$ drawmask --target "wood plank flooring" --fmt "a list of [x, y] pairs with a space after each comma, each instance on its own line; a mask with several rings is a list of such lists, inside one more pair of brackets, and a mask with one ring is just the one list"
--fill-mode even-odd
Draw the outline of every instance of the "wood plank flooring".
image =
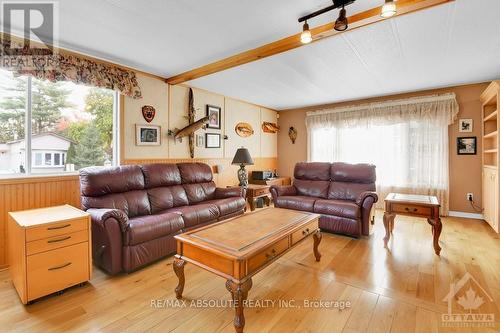
[[[390, 250], [383, 249], [384, 230], [382, 225], [381, 212], [377, 212], [374, 236], [357, 240], [346, 237], [324, 233], [320, 247], [322, 258], [320, 263], [315, 262], [312, 250], [312, 239], [307, 239], [275, 263], [255, 276], [249, 300], [295, 301], [295, 307], [276, 306], [247, 308], [245, 312], [246, 322], [245, 332], [486, 332], [500, 332], [500, 239], [484, 222], [457, 218], [443, 218], [442, 248], [441, 257], [434, 256], [430, 226], [424, 220], [397, 216], [394, 234], [389, 244]], [[187, 302], [186, 308], [168, 306], [156, 307], [151, 305], [152, 300], [175, 300], [174, 289], [177, 279], [172, 269], [172, 258], [168, 258], [135, 273], [111, 277], [94, 267], [94, 277], [88, 285], [68, 289], [63, 295], [46, 297], [27, 308], [21, 304], [6, 271], [0, 271], [0, 331], [33, 332], [233, 332], [233, 309], [224, 307], [202, 308], [191, 307], [191, 301], [203, 300], [222, 303], [230, 298], [224, 286], [225, 280], [192, 265], [186, 265], [186, 284], [184, 295]], [[444, 327], [440, 316], [447, 312], [447, 303], [442, 301], [449, 291], [450, 283], [458, 281], [467, 271], [492, 298], [482, 295], [481, 313], [492, 313], [495, 317], [494, 327]], [[304, 300], [343, 300], [351, 302], [351, 306], [342, 310], [325, 308], [312, 310], [304, 307]], [[468, 313], [458, 306], [456, 312]]]

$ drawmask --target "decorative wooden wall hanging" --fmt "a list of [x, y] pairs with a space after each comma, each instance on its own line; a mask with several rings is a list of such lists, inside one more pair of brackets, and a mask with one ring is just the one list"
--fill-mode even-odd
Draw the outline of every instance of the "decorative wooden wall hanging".
[[262, 127], [263, 132], [268, 133], [273, 133], [273, 134], [278, 132], [279, 130], [279, 126], [275, 123], [267, 122], [263, 122]]
[[149, 105], [144, 105], [142, 108], [142, 114], [145, 120], [149, 123], [154, 119], [156, 111], [154, 107]]
[[249, 123], [241, 122], [235, 126], [235, 132], [241, 137], [248, 137], [254, 134], [254, 131], [252, 127]]
[[292, 144], [296, 144], [295, 143], [297, 136], [297, 130], [292, 126], [291, 128], [290, 126], [288, 133], [289, 137], [292, 142]]

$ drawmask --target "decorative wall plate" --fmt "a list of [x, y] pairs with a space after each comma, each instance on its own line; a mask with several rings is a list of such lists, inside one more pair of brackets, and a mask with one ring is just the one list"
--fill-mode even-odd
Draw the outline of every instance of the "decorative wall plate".
[[235, 132], [241, 137], [248, 137], [254, 134], [254, 131], [252, 127], [249, 123], [241, 122], [235, 125]]
[[142, 114], [145, 120], [149, 123], [154, 119], [156, 111], [154, 107], [149, 105], [144, 105], [142, 108]]

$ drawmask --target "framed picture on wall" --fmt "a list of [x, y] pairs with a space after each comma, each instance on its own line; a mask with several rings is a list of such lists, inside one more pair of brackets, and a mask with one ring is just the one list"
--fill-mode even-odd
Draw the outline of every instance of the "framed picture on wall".
[[206, 132], [205, 137], [206, 148], [220, 148], [220, 134], [216, 133], [207, 133]]
[[156, 125], [140, 125], [136, 124], [136, 145], [141, 146], [161, 145], [161, 127]]
[[458, 137], [457, 140], [457, 154], [460, 155], [476, 155], [477, 153], [477, 137]]
[[473, 130], [473, 119], [459, 119], [459, 132], [472, 132]]
[[209, 120], [207, 126], [208, 128], [217, 129], [221, 129], [221, 108], [216, 106], [210, 105], [206, 105], [206, 114], [209, 118]]

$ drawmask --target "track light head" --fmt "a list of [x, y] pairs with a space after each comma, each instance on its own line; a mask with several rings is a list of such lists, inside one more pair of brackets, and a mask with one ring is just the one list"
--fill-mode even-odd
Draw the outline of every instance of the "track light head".
[[312, 37], [311, 33], [309, 29], [309, 25], [308, 24], [306, 20], [303, 26], [303, 32], [302, 32], [300, 37], [302, 45], [303, 44], [307, 44], [311, 42], [312, 41]]
[[346, 11], [343, 5], [341, 10], [340, 10], [338, 19], [335, 21], [334, 28], [337, 31], [343, 31], [347, 30], [348, 26], [348, 21]]
[[385, 3], [382, 8], [381, 15], [384, 18], [389, 18], [393, 16], [397, 13], [397, 9], [396, 2], [395, 0], [385, 0]]

